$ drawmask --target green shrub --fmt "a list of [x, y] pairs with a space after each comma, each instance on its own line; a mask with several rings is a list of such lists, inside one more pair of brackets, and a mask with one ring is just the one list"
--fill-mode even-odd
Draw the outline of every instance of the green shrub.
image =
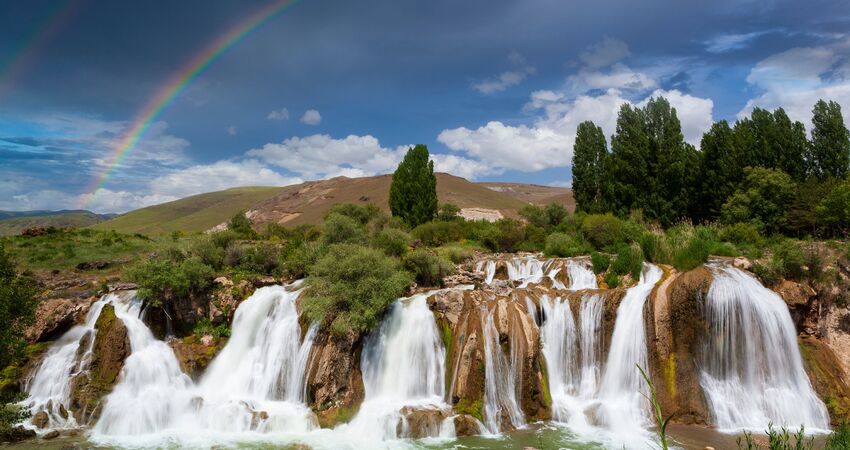
[[449, 246], [435, 248], [435, 250], [440, 257], [450, 260], [452, 263], [459, 264], [471, 258], [473, 254], [473, 249], [457, 245], [451, 245]]
[[461, 221], [431, 221], [418, 226], [411, 231], [412, 235], [426, 245], [431, 246], [439, 246], [444, 244], [461, 240], [464, 236], [463, 226]]
[[776, 272], [786, 278], [798, 280], [802, 279], [805, 274], [803, 268], [805, 264], [805, 258], [801, 248], [795, 241], [789, 239], [783, 241], [774, 248], [773, 262]]
[[332, 206], [325, 215], [325, 221], [332, 215], [336, 214], [353, 219], [362, 225], [366, 225], [373, 220], [378, 219], [385, 214], [379, 207], [371, 203], [360, 205], [352, 203], [339, 203]]
[[290, 277], [295, 278], [303, 278], [308, 274], [310, 269], [326, 251], [326, 247], [318, 242], [306, 242], [295, 247], [284, 256], [282, 264], [283, 272]]
[[611, 265], [611, 271], [618, 275], [631, 274], [633, 279], [637, 280], [640, 276], [644, 259], [643, 253], [639, 245], [635, 244], [631, 245], [622, 245], [618, 250], [616, 258]]
[[546, 238], [545, 249], [545, 255], [552, 257], [571, 257], [581, 255], [586, 253], [586, 246], [576, 238], [560, 232], [554, 232]]
[[131, 267], [126, 274], [128, 278], [139, 285], [138, 295], [155, 306], [162, 306], [164, 301], [179, 298], [184, 298], [193, 293], [199, 293], [209, 287], [215, 271], [195, 257], [191, 257], [178, 262], [171, 260], [148, 260]]
[[437, 220], [444, 221], [451, 221], [457, 219], [460, 212], [460, 208], [452, 203], [443, 203], [439, 208], [436, 217]]
[[280, 248], [275, 245], [263, 244], [250, 246], [246, 248], [239, 263], [239, 268], [250, 272], [268, 275], [272, 275], [276, 272], [280, 265]]
[[230, 336], [230, 330], [225, 322], [218, 325], [213, 325], [206, 316], [196, 323], [193, 329], [193, 333], [198, 339], [205, 335], [210, 335], [217, 339]]
[[326, 216], [323, 226], [322, 242], [327, 245], [344, 243], [363, 244], [367, 242], [367, 234], [365, 226], [356, 219], [350, 216], [337, 213], [332, 213]]
[[543, 228], [531, 224], [524, 226], [524, 240], [517, 245], [517, 249], [520, 251], [527, 251], [532, 252], [543, 251], [545, 248], [545, 244], [547, 236], [547, 231]]
[[598, 250], [610, 249], [614, 245], [622, 242], [622, 221], [618, 218], [610, 214], [592, 214], [586, 216], [581, 226], [581, 232], [585, 239]]
[[421, 286], [432, 287], [437, 286], [442, 288], [443, 282], [443, 278], [455, 272], [455, 267], [451, 262], [436, 255], [425, 249], [417, 249], [407, 255], [404, 260], [405, 268], [414, 274], [417, 284]]
[[846, 422], [842, 422], [837, 429], [832, 432], [826, 439], [824, 450], [846, 450], [850, 449], [850, 426]]
[[611, 257], [607, 254], [596, 252], [592, 252], [591, 257], [592, 267], [595, 274], [599, 274], [605, 272], [609, 268], [611, 261]]
[[764, 245], [764, 240], [759, 231], [758, 227], [751, 223], [740, 222], [723, 227], [720, 232], [720, 238], [725, 241], [731, 242], [737, 245], [760, 247]]
[[240, 211], [229, 220], [227, 228], [232, 231], [246, 238], [254, 238], [258, 235], [253, 229], [250, 219], [246, 216], [245, 211]]
[[820, 202], [816, 208], [817, 221], [819, 225], [832, 235], [846, 235], [850, 229], [850, 178], [835, 186]]
[[481, 230], [479, 238], [481, 243], [490, 250], [496, 252], [514, 252], [518, 244], [523, 241], [525, 237], [523, 224], [518, 221], [513, 219], [501, 219]]
[[34, 320], [35, 311], [39, 301], [37, 283], [26, 273], [22, 274], [18, 273], [14, 263], [6, 252], [4, 246], [0, 242], [0, 368], [6, 367], [11, 361], [20, 356], [26, 343], [25, 334], [26, 327]]
[[392, 256], [400, 256], [406, 252], [409, 244], [413, 240], [409, 233], [393, 228], [387, 228], [377, 233], [372, 239], [372, 246], [382, 251], [386, 254]]
[[201, 262], [217, 270], [222, 268], [224, 264], [225, 254], [225, 249], [217, 245], [212, 237], [204, 236], [194, 242], [189, 249], [189, 253], [199, 258]]
[[648, 231], [641, 234], [639, 242], [646, 259], [654, 263], [660, 263], [667, 264], [671, 263], [673, 259], [671, 246], [666, 235], [656, 232]]
[[546, 206], [544, 210], [550, 226], [556, 227], [566, 220], [569, 215], [569, 212], [565, 206], [561, 204], [557, 203], [551, 203]]
[[17, 425], [31, 416], [29, 409], [17, 403], [18, 401], [23, 400], [22, 396], [13, 396], [3, 392], [0, 396], [0, 440], [8, 436]]
[[614, 289], [612, 288], [617, 288], [619, 285], [620, 278], [616, 273], [612, 272], [608, 272], [605, 276], [604, 279], [609, 288]]
[[536, 205], [525, 205], [519, 212], [520, 216], [525, 219], [528, 223], [530, 225], [545, 229], [550, 227], [549, 219], [544, 209]]
[[310, 269], [307, 280], [308, 286], [302, 302], [303, 313], [309, 321], [320, 321], [336, 335], [343, 335], [351, 331], [366, 332], [374, 328], [393, 301], [402, 295], [412, 279], [411, 275], [400, 268], [396, 261], [377, 250], [353, 244], [337, 244], [329, 247], [327, 251]]

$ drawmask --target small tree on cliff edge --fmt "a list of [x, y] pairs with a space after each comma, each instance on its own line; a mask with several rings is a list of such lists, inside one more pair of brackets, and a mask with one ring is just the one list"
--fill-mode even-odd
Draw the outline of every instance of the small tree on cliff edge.
[[433, 163], [429, 158], [427, 146], [419, 144], [409, 150], [393, 175], [389, 196], [389, 205], [393, 216], [401, 217], [404, 221], [413, 227], [432, 220], [437, 212], [438, 204], [436, 189], [436, 178], [433, 171]]

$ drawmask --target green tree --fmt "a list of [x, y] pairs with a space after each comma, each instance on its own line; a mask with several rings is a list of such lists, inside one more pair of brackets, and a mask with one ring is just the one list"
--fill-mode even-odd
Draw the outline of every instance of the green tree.
[[850, 134], [844, 124], [841, 108], [837, 102], [831, 101], [827, 103], [823, 100], [818, 100], [813, 109], [813, 124], [809, 166], [810, 174], [820, 180], [824, 180], [828, 178], [842, 179], [846, 177], [850, 168]]
[[0, 244], [0, 368], [5, 367], [20, 355], [26, 343], [24, 336], [25, 328], [32, 322], [38, 302], [36, 282], [28, 276], [19, 274], [4, 247]]
[[436, 188], [436, 178], [433, 171], [433, 162], [429, 160], [429, 153], [426, 146], [419, 144], [409, 150], [393, 175], [389, 196], [389, 205], [393, 215], [400, 217], [411, 226], [414, 227], [433, 219], [437, 212], [438, 202]]
[[761, 232], [776, 233], [786, 228], [788, 213], [788, 205], [792, 198], [795, 186], [790, 176], [780, 170], [757, 167], [745, 169], [745, 179], [741, 187], [727, 200], [722, 209], [722, 218], [725, 223], [730, 224], [741, 222], [749, 222], [759, 227]]
[[246, 216], [245, 211], [240, 211], [229, 220], [227, 227], [228, 229], [243, 235], [246, 236], [252, 237], [256, 236], [256, 232], [253, 230], [251, 220]]
[[460, 212], [460, 208], [458, 206], [451, 203], [445, 203], [440, 205], [437, 217], [438, 220], [447, 221], [455, 220]]
[[699, 162], [696, 149], [685, 142], [676, 111], [664, 97], [651, 98], [644, 108], [634, 107], [626, 104], [621, 107], [618, 118], [616, 134], [612, 138], [612, 151], [610, 161], [610, 189], [605, 190], [609, 192], [613, 211], [624, 216], [634, 209], [641, 209], [646, 217], [659, 221], [664, 225], [669, 225], [687, 215], [693, 194], [692, 187]]
[[817, 218], [820, 226], [824, 227], [829, 232], [846, 236], [850, 230], [850, 178], [840, 183], [827, 195], [823, 199], [818, 205], [816, 209]]
[[792, 122], [783, 109], [779, 108], [772, 113], [760, 108], [754, 108], [750, 117], [737, 121], [735, 131], [738, 136], [738, 144], [744, 153], [740, 166], [762, 167], [781, 170], [796, 180], [801, 180], [805, 178], [807, 170], [806, 156], [808, 145], [805, 128], [801, 122]]
[[572, 188], [578, 210], [593, 213], [604, 211], [605, 164], [608, 154], [606, 139], [601, 128], [590, 121], [585, 121], [578, 125], [572, 163]]
[[736, 144], [733, 131], [727, 121], [723, 120], [713, 124], [710, 130], [705, 133], [702, 137], [700, 148], [699, 181], [699, 195], [691, 210], [693, 218], [699, 220], [715, 220], [719, 218], [722, 206], [738, 187], [743, 178], [743, 166], [741, 166], [741, 152]]

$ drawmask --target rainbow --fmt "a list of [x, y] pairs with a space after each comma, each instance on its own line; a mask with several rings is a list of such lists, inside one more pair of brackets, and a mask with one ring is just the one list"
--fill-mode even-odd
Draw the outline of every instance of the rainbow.
[[89, 194], [83, 196], [83, 206], [88, 207], [96, 198], [98, 193], [104, 186], [116, 169], [137, 144], [159, 116], [188, 85], [192, 81], [207, 69], [229, 49], [288, 7], [296, 4], [299, 0], [275, 0], [230, 28], [227, 33], [217, 38], [178, 70], [169, 80], [145, 105], [134, 118], [127, 131], [114, 147], [107, 159], [107, 163], [87, 191]]
[[42, 48], [61, 30], [69, 23], [80, 9], [81, 1], [77, 0], [71, 0], [58, 7], [37, 26], [33, 30], [10, 55], [5, 64], [0, 64], [0, 94], [10, 90], [15, 83], [36, 60]]

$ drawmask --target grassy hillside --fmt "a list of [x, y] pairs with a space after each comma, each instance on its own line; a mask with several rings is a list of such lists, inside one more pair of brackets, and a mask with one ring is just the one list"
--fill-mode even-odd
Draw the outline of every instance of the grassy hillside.
[[[391, 174], [371, 177], [352, 178], [341, 177], [286, 187], [278, 195], [251, 208], [252, 220], [257, 224], [274, 222], [288, 225], [319, 224], [332, 205], [339, 203], [374, 204], [389, 212], [388, 202]], [[480, 208], [497, 210], [507, 217], [516, 217], [519, 210], [526, 204], [519, 200], [462, 178], [443, 173], [437, 173], [437, 190], [440, 203], [452, 203], [462, 208]]]
[[204, 231], [226, 221], [239, 211], [249, 209], [254, 205], [278, 194], [283, 187], [242, 187], [197, 195], [166, 203], [135, 210], [91, 227], [100, 230], [113, 230], [124, 233], [140, 233], [148, 235], [157, 235], [174, 231], [193, 232]]
[[483, 182], [478, 184], [525, 202], [537, 205], [545, 205], [551, 203], [557, 203], [565, 205], [570, 211], [574, 211], [575, 207], [575, 202], [573, 198], [571, 189], [562, 187], [557, 187], [527, 184], [500, 182]]
[[0, 211], [0, 236], [18, 235], [23, 229], [35, 227], [78, 228], [90, 226], [106, 220], [106, 217], [89, 211], [77, 210], [79, 211], [28, 211], [22, 212]]

